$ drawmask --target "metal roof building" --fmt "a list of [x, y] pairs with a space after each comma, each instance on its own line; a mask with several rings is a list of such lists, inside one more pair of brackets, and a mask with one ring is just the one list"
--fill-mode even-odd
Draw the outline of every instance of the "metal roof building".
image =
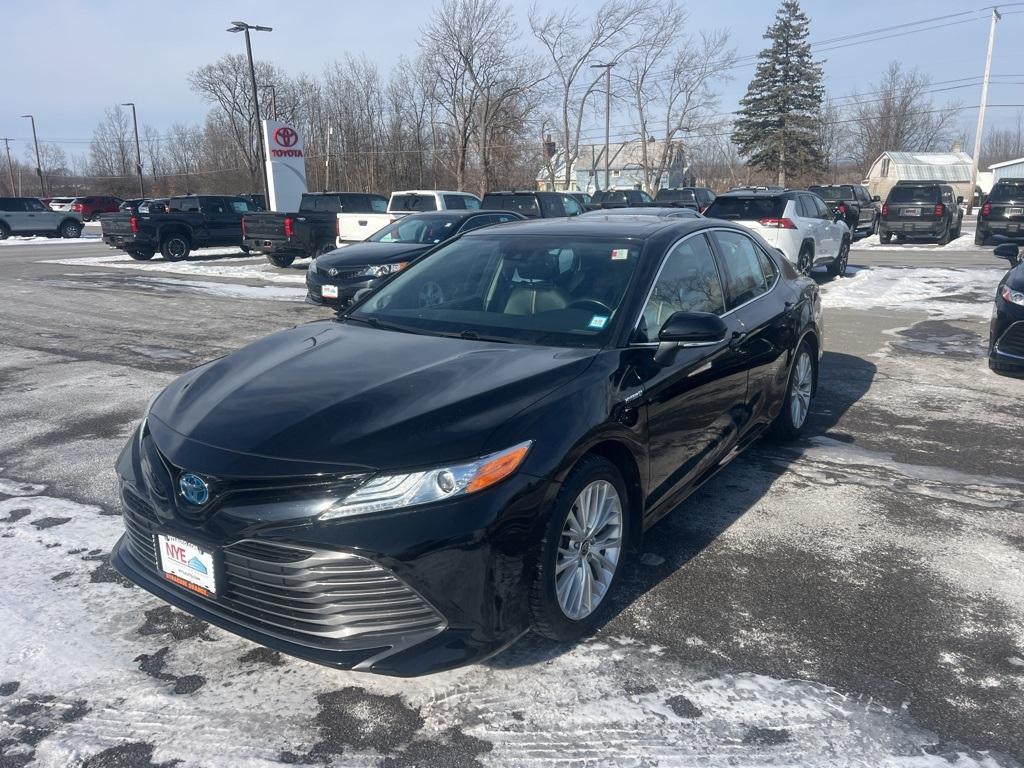
[[970, 187], [972, 157], [963, 151], [937, 152], [918, 152], [888, 151], [882, 153], [873, 163], [868, 174], [866, 183], [872, 195], [877, 195], [884, 199], [893, 185], [898, 181], [909, 180], [937, 180], [948, 183], [956, 189], [956, 194], [968, 198], [971, 192]]
[[1024, 178], [1024, 158], [1019, 158], [990, 165], [989, 169], [992, 173], [993, 183], [1002, 178]]

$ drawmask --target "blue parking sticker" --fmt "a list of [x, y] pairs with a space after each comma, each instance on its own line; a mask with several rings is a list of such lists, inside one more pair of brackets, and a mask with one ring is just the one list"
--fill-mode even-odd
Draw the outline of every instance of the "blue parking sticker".
[[603, 329], [607, 322], [608, 318], [607, 316], [594, 315], [589, 323], [588, 327], [594, 329]]

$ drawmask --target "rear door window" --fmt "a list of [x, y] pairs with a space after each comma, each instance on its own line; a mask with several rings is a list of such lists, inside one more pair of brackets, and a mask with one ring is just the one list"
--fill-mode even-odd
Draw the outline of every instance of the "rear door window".
[[779, 218], [783, 216], [787, 201], [783, 198], [767, 196], [730, 196], [716, 198], [704, 215], [709, 217], [729, 220], [750, 221], [756, 221], [766, 218]]
[[634, 338], [637, 343], [655, 342], [662, 327], [675, 312], [707, 312], [720, 315], [725, 312], [725, 298], [714, 255], [704, 235], [700, 234], [685, 239], [668, 254], [645, 308]]
[[566, 216], [574, 216], [582, 214], [582, 209], [577, 200], [570, 195], [561, 196]]
[[552, 194], [545, 194], [541, 196], [541, 209], [544, 217], [551, 218], [564, 217], [566, 213], [559, 196]]
[[754, 299], [768, 291], [769, 285], [762, 268], [760, 250], [749, 237], [737, 232], [718, 230], [712, 233], [722, 261], [729, 310], [733, 309]]

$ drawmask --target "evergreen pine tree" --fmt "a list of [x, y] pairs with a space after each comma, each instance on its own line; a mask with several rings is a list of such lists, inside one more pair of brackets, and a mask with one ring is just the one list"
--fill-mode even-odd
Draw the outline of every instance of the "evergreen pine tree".
[[772, 43], [760, 53], [756, 72], [742, 100], [732, 139], [751, 166], [777, 172], [778, 184], [785, 187], [787, 175], [795, 178], [824, 169], [823, 154], [820, 145], [820, 130], [821, 110], [824, 93], [821, 63], [813, 61], [808, 36], [809, 20], [800, 7], [798, 0], [784, 0], [773, 23], [763, 36]]

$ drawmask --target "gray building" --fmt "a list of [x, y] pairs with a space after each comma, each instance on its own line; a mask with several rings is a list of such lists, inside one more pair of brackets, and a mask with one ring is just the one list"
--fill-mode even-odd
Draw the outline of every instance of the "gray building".
[[892, 187], [899, 181], [938, 180], [949, 184], [954, 188], [956, 195], [969, 199], [972, 193], [971, 186], [971, 156], [961, 151], [939, 152], [916, 152], [888, 151], [882, 153], [872, 164], [865, 183], [872, 195], [877, 195], [884, 200]]

